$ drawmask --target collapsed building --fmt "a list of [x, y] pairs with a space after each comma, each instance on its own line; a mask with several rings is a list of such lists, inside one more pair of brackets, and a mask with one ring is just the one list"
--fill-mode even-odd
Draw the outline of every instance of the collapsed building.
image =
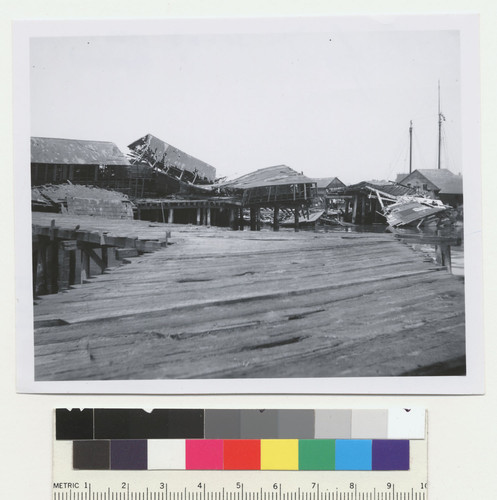
[[376, 197], [371, 194], [374, 190], [391, 197], [399, 197], [407, 195], [416, 195], [416, 189], [398, 184], [382, 182], [372, 182], [364, 181], [353, 185], [338, 187], [328, 190], [328, 198], [335, 200], [340, 199], [342, 203], [343, 219], [347, 222], [354, 224], [364, 224], [385, 223], [385, 218], [382, 212], [380, 203]]
[[[174, 223], [223, 226], [242, 230], [248, 223], [251, 229], [258, 230], [261, 226], [261, 211], [264, 212], [264, 221], [272, 223], [274, 229], [278, 231], [280, 220], [293, 216], [297, 228], [300, 215], [311, 206], [317, 195], [316, 181], [307, 177], [285, 165], [263, 168], [229, 181], [216, 182], [216, 168], [194, 157], [150, 134], [145, 135], [128, 146], [130, 151], [127, 157], [111, 142], [74, 140], [33, 137], [31, 141], [31, 183], [33, 187], [49, 184], [82, 184], [121, 192], [129, 196], [135, 209], [135, 216], [140, 219]], [[41, 209], [43, 200], [40, 194], [50, 192], [46, 190], [37, 190], [33, 203], [33, 209]], [[58, 206], [67, 207], [68, 203], [62, 199], [57, 201]]]

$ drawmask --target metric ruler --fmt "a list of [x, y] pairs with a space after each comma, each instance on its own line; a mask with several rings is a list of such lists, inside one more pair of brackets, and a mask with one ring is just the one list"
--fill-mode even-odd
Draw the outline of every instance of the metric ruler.
[[[221, 442], [225, 445], [224, 465], [228, 459], [226, 443], [231, 445], [247, 441], [239, 439], [207, 439], [205, 435], [194, 439], [150, 439], [150, 426], [145, 429], [145, 440], [131, 428], [138, 420], [143, 427], [153, 421], [149, 411], [144, 420], [132, 414], [128, 421], [122, 412], [138, 410], [115, 410], [116, 425], [112, 427], [94, 417], [91, 439], [81, 439], [77, 432], [72, 438], [74, 423], [67, 424], [67, 415], [61, 412], [59, 420], [66, 420], [66, 427], [56, 429], [53, 451], [53, 500], [427, 500], [427, 445], [426, 432], [411, 434], [409, 440], [364, 438], [354, 440], [354, 433], [377, 433], [366, 410], [356, 418], [356, 422], [362, 421], [363, 428], [352, 425], [352, 435], [347, 439], [321, 439], [314, 436], [310, 439], [248, 439], [259, 446], [258, 470], [201, 470], [210, 467], [216, 467], [209, 456]], [[408, 466], [401, 465], [402, 470], [375, 470], [375, 445], [404, 444], [408, 442]], [[338, 470], [341, 465], [340, 446], [344, 449], [350, 444], [373, 448], [373, 460], [366, 470]], [[333, 445], [333, 465], [330, 470], [303, 470], [316, 466], [317, 455], [305, 455], [307, 449], [318, 450], [311, 445]], [[157, 444], [174, 450], [183, 458], [178, 462], [157, 453]], [[148, 462], [137, 470], [119, 470], [125, 468], [132, 469], [139, 461], [140, 449], [138, 445], [148, 447]], [[304, 413], [280, 410], [279, 422], [298, 416], [303, 417]], [[127, 440], [120, 434], [116, 440], [115, 434], [120, 432], [119, 425], [124, 429], [131, 429]], [[106, 449], [112, 466], [101, 461], [102, 449]], [[130, 462], [123, 458], [123, 447], [130, 442], [132, 446], [128, 448]], [[360, 469], [362, 465], [349, 456], [351, 467]], [[270, 458], [277, 461], [267, 461], [268, 450], [273, 452], [280, 449]], [[371, 411], [371, 419], [379, 419], [382, 414]], [[292, 449], [296, 450], [297, 461], [292, 465]], [[102, 410], [102, 414], [109, 420], [109, 410]], [[297, 467], [295, 470], [275, 470], [279, 468]], [[97, 450], [95, 459], [88, 450]], [[209, 409], [204, 411], [207, 423]], [[206, 443], [206, 449], [197, 447]], [[224, 427], [228, 433], [229, 422]], [[354, 413], [349, 419], [354, 422]], [[316, 436], [318, 431], [316, 414]], [[267, 414], [260, 418], [269, 418]]]

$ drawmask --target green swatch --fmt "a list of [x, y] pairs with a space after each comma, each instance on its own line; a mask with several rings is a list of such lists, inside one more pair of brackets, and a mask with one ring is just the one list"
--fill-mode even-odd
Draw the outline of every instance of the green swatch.
[[299, 440], [299, 470], [335, 470], [335, 440], [327, 439], [316, 439], [312, 440]]

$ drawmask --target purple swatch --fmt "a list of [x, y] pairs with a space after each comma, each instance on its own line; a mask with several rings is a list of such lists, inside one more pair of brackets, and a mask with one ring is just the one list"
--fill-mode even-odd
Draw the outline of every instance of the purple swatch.
[[111, 440], [111, 470], [147, 470], [147, 440]]
[[372, 470], [409, 470], [409, 440], [373, 440], [372, 447]]

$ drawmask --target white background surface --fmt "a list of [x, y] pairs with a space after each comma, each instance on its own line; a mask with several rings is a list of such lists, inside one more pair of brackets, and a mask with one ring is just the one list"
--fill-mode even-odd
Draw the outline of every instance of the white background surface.
[[[20, 1], [0, 0], [1, 74], [0, 113], [2, 188], [1, 206], [2, 210], [1, 225], [3, 238], [1, 268], [2, 310], [2, 331], [0, 335], [0, 366], [3, 374], [0, 380], [2, 412], [0, 448], [0, 497], [11, 499], [49, 499], [51, 495], [51, 429], [52, 409], [56, 407], [138, 406], [143, 407], [175, 406], [212, 407], [349, 408], [368, 407], [415, 406], [428, 408], [429, 422], [429, 478], [431, 499], [493, 499], [497, 497], [496, 471], [497, 461], [497, 374], [496, 361], [497, 285], [495, 202], [497, 181], [497, 119], [496, 99], [497, 7], [493, 1], [420, 1], [416, 2], [368, 1], [262, 1], [225, 2], [220, 0], [172, 1], [88, 0], [79, 3], [72, 0]], [[129, 18], [223, 16], [317, 15], [385, 13], [437, 13], [448, 12], [477, 12], [481, 13], [482, 121], [482, 151], [484, 250], [484, 294], [486, 358], [486, 394], [482, 396], [244, 396], [193, 397], [139, 396], [73, 396], [17, 395], [15, 391], [14, 274], [11, 96], [11, 20], [20, 18], [123, 17]]]

